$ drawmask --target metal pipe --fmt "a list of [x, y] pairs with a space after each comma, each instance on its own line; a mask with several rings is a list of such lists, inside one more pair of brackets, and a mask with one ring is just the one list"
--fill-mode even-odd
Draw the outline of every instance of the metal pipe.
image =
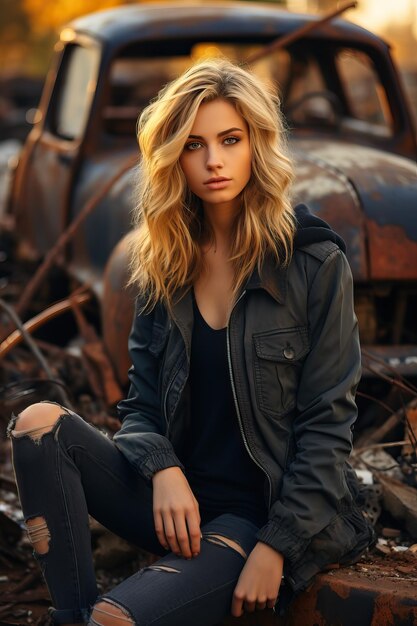
[[340, 7], [323, 15], [324, 16], [317, 21], [308, 23], [292, 32], [280, 37], [251, 56], [246, 59], [246, 63], [250, 64], [255, 62], [279, 49], [283, 48], [293, 43], [297, 40], [341, 14], [347, 10], [352, 8], [356, 8], [358, 3], [357, 1], [353, 1], [344, 4]]
[[[13, 308], [13, 307], [0, 298], [0, 306], [10, 318], [19, 330], [23, 338], [34, 355], [40, 365], [47, 375], [49, 379], [55, 379], [54, 375], [48, 363], [37, 346], [30, 334], [24, 326], [23, 322]], [[72, 408], [71, 403], [65, 391], [58, 387], [57, 392], [63, 405], [67, 406], [68, 408]]]
[[73, 308], [73, 303], [75, 300], [78, 304], [82, 304], [90, 300], [92, 296], [90, 293], [82, 293], [84, 294], [71, 295], [70, 298], [66, 299], [54, 304], [26, 322], [15, 331], [10, 334], [0, 345], [0, 359], [7, 355], [8, 352], [22, 341], [23, 335], [21, 328], [27, 333], [32, 333], [42, 326], [50, 320]]

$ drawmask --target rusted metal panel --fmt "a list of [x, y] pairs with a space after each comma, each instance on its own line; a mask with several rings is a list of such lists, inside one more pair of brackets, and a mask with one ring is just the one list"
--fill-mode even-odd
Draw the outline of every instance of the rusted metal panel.
[[354, 278], [358, 281], [365, 281], [368, 277], [368, 267], [365, 240], [365, 221], [356, 190], [347, 176], [341, 171], [316, 157], [313, 152], [298, 150], [298, 142], [295, 142], [297, 159], [296, 168], [296, 178], [294, 186], [294, 201], [306, 202], [314, 212], [325, 220], [340, 234], [347, 244], [347, 254]]
[[376, 559], [375, 565], [366, 563], [352, 568], [345, 568], [318, 575], [310, 588], [299, 596], [290, 607], [285, 617], [278, 617], [271, 611], [258, 611], [252, 614], [247, 613], [238, 618], [228, 618], [222, 622], [220, 626], [373, 626], [415, 626], [417, 622], [417, 596], [415, 592], [415, 580], [412, 576], [400, 575], [394, 560], [389, 562]]
[[301, 596], [297, 601], [288, 620], [281, 622], [282, 626], [335, 626], [353, 626], [394, 626], [406, 626], [417, 623], [417, 598], [415, 592], [415, 582], [402, 580], [400, 585], [398, 578], [381, 578], [376, 571], [376, 580], [351, 570], [341, 570], [338, 572], [325, 574], [318, 577], [312, 588]]
[[[76, 220], [83, 210], [84, 205], [94, 198], [98, 198], [94, 209], [80, 228], [78, 233], [71, 243], [68, 249], [68, 264], [71, 274], [75, 276], [82, 282], [89, 282], [101, 298], [103, 270], [113, 249], [120, 239], [131, 229], [132, 209], [135, 203], [134, 190], [138, 175], [135, 164], [139, 159], [138, 149], [134, 146], [131, 150], [119, 151], [100, 159], [88, 160], [84, 168], [73, 199], [70, 221]], [[106, 182], [118, 172], [120, 172], [113, 185], [104, 196], [100, 194]], [[130, 162], [132, 166], [127, 168], [120, 166]]]
[[[106, 40], [112, 45], [117, 46], [121, 44], [125, 45], [138, 39], [167, 39], [190, 35], [201, 36], [212, 36], [226, 34], [249, 34], [255, 32], [273, 35], [286, 34], [311, 22], [318, 21], [319, 17], [309, 14], [295, 13], [262, 4], [219, 2], [185, 6], [179, 2], [170, 2], [163, 4], [153, 5], [126, 6], [99, 12], [76, 19], [69, 25], [75, 31], [85, 33], [98, 39]], [[314, 32], [314, 37], [338, 40], [348, 39], [353, 42], [370, 44], [381, 49], [387, 49], [387, 45], [379, 38], [357, 25], [336, 18], [332, 23], [321, 25]]]
[[[313, 140], [301, 140], [296, 142], [297, 148], [309, 161], [316, 162], [322, 173], [323, 179], [320, 198], [322, 205], [330, 207], [323, 211], [314, 197], [317, 184], [313, 184], [311, 191], [305, 184], [305, 194], [313, 194], [311, 201], [315, 209], [343, 236], [344, 223], [361, 224], [368, 251], [368, 278], [372, 280], [417, 279], [417, 164], [407, 159], [366, 147], [334, 142], [320, 142]], [[346, 178], [346, 187], [350, 187], [357, 199], [355, 209], [360, 205], [365, 221], [357, 215], [349, 218], [348, 211], [341, 213], [333, 195], [341, 185], [342, 176]], [[351, 241], [347, 238], [348, 254]], [[353, 259], [353, 268], [357, 269]], [[355, 244], [350, 254], [355, 251]]]
[[[410, 239], [410, 228], [405, 229], [405, 226], [391, 225], [382, 225], [373, 220], [369, 219], [367, 222], [367, 230], [371, 244], [370, 249], [370, 273], [372, 278], [384, 280], [389, 278], [392, 279], [404, 280], [417, 278], [417, 242]], [[417, 226], [417, 206], [416, 201], [414, 198], [415, 214], [410, 220]]]

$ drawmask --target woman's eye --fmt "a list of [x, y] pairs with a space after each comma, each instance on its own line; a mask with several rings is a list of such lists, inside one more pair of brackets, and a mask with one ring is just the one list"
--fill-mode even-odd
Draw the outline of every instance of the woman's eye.
[[226, 137], [225, 140], [224, 140], [227, 145], [232, 145], [241, 140], [237, 137], [229, 136], [231, 137]]
[[199, 145], [200, 146], [202, 145], [198, 142], [191, 142], [187, 144], [186, 145], [186, 149], [189, 150], [194, 150], [198, 149]]

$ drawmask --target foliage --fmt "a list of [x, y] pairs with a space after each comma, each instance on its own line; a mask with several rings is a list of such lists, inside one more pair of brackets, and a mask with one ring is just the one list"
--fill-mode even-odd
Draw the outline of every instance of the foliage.
[[32, 28], [35, 32], [42, 33], [49, 30], [57, 30], [64, 24], [76, 17], [85, 14], [102, 9], [106, 9], [123, 4], [133, 3], [133, 0], [101, 0], [54, 0], [54, 2], [45, 2], [45, 0], [23, 0], [23, 7], [30, 21]]

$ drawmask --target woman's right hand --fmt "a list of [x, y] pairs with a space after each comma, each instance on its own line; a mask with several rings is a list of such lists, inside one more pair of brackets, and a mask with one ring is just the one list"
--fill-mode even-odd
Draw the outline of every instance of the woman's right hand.
[[194, 496], [185, 475], [179, 467], [175, 466], [156, 472], [152, 478], [153, 488], [153, 509], [155, 528], [158, 540], [165, 549], [169, 549], [178, 555], [181, 555], [188, 559], [199, 554], [201, 537], [200, 526], [201, 521], [198, 502]]

